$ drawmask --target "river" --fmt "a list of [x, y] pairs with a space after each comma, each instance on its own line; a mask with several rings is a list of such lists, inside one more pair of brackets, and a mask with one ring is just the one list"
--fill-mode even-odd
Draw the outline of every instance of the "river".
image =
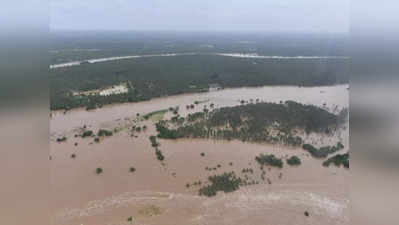
[[[180, 106], [179, 114], [184, 116], [195, 111], [199, 111], [213, 103], [218, 107], [239, 105], [241, 100], [251, 101], [277, 102], [291, 100], [307, 104], [314, 104], [333, 112], [349, 106], [349, 85], [343, 85], [321, 87], [305, 87], [283, 86], [248, 88], [234, 88], [205, 93], [187, 94], [158, 98], [143, 102], [107, 105], [100, 109], [89, 111], [82, 109], [74, 109], [65, 113], [61, 111], [53, 111], [50, 126], [52, 138], [51, 143], [51, 173], [52, 195], [56, 224], [63, 225], [83, 224], [88, 225], [129, 225], [128, 219], [131, 215], [135, 221], [131, 224], [193, 225], [204, 224], [212, 225], [273, 224], [277, 225], [334, 224], [349, 224], [348, 188], [349, 170], [335, 167], [325, 168], [321, 166], [322, 160], [313, 159], [309, 154], [299, 148], [289, 148], [282, 146], [246, 143], [239, 141], [191, 140], [160, 140], [160, 148], [166, 159], [163, 166], [156, 158], [148, 137], [156, 132], [151, 120], [140, 123], [148, 126], [148, 130], [132, 137], [126, 129], [96, 143], [90, 138], [73, 137], [84, 124], [91, 129], [121, 127], [135, 119], [138, 112], [142, 115], [150, 112]], [[240, 175], [243, 168], [252, 168], [255, 172], [250, 176], [261, 183], [245, 187], [235, 192], [226, 194], [220, 193], [215, 197], [210, 198], [198, 196], [198, 188], [194, 187], [187, 188], [186, 184], [201, 180], [204, 183], [209, 175], [233, 171]], [[273, 184], [260, 180], [260, 170], [254, 159], [259, 153], [268, 153], [284, 158], [294, 155], [301, 157], [302, 165], [298, 167], [273, 168], [266, 170], [266, 176]], [[347, 126], [339, 135], [344, 141], [344, 151], [348, 151], [349, 134]], [[56, 143], [53, 138], [64, 135], [69, 139], [64, 143]], [[192, 104], [196, 101], [202, 102], [192, 110], [187, 110], [186, 105]], [[204, 167], [215, 167], [219, 164], [220, 168], [214, 171], [207, 171]], [[313, 138], [325, 144], [329, 141], [317, 136]], [[95, 172], [97, 167], [101, 167], [104, 172], [98, 176]], [[135, 173], [128, 172], [130, 167], [136, 167]], [[309, 218], [304, 215], [305, 211], [310, 213]], [[170, 112], [164, 116], [171, 116]], [[76, 157], [70, 158], [73, 153]]]

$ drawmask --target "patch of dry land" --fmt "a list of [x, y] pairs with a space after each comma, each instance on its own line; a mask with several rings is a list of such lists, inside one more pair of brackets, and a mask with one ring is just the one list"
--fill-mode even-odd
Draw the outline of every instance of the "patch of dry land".
[[[51, 119], [51, 175], [53, 207], [55, 215], [55, 224], [62, 225], [206, 225], [260, 225], [349, 224], [348, 186], [349, 168], [332, 164], [328, 167], [321, 164], [333, 155], [347, 153], [349, 143], [348, 121], [337, 124], [327, 123], [329, 130], [305, 132], [300, 126], [287, 130], [282, 120], [268, 125], [264, 135], [271, 135], [275, 139], [257, 139], [211, 135], [207, 138], [187, 134], [171, 139], [155, 137], [160, 133], [155, 124], [164, 121], [170, 131], [188, 124], [188, 117], [205, 110], [207, 115], [226, 107], [251, 106], [266, 103], [285, 104], [285, 101], [293, 101], [307, 105], [315, 105], [329, 116], [335, 116], [348, 106], [349, 85], [323, 87], [286, 87], [238, 88], [198, 94], [189, 94], [156, 99], [145, 102], [117, 104], [90, 111], [75, 109], [67, 112], [53, 111]], [[218, 129], [246, 131], [240, 128], [253, 128], [244, 122], [256, 117], [249, 115], [239, 117], [238, 126], [233, 126], [230, 121], [213, 126], [211, 134], [216, 134]], [[302, 148], [302, 144], [310, 144], [319, 152], [323, 146], [338, 146], [325, 157], [315, 157], [314, 153]], [[289, 135], [301, 138], [301, 144], [287, 144], [277, 138]], [[300, 160], [300, 165], [289, 165], [286, 160], [296, 155]], [[210, 116], [196, 122], [209, 126]], [[307, 116], [308, 121], [317, 121], [316, 117]], [[260, 157], [267, 156], [273, 155], [272, 160]], [[284, 164], [279, 166], [278, 160]]]

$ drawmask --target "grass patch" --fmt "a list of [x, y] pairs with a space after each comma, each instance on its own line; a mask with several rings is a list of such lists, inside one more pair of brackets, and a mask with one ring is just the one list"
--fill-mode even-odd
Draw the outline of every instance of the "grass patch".
[[146, 206], [138, 211], [139, 213], [139, 214], [149, 217], [160, 215], [162, 212], [161, 208], [157, 206], [153, 205], [149, 205], [147, 206]]
[[158, 122], [158, 121], [162, 120], [166, 112], [167, 114], [168, 110], [169, 109], [163, 109], [165, 110], [160, 110], [151, 112], [143, 116], [144, 119], [146, 120], [150, 119], [154, 122]]

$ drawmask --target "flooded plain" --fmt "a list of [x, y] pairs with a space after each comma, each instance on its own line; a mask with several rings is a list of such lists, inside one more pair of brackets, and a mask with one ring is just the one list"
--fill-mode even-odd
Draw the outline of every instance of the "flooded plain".
[[[155, 129], [151, 120], [137, 122], [140, 115], [172, 107], [180, 106], [179, 114], [183, 116], [196, 111], [200, 111], [214, 103], [215, 107], [221, 107], [239, 105], [241, 100], [250, 101], [278, 102], [289, 100], [320, 106], [334, 113], [348, 106], [349, 85], [339, 85], [324, 87], [294, 87], [290, 86], [228, 89], [212, 92], [164, 97], [137, 103], [116, 104], [90, 111], [76, 109], [66, 112], [53, 110], [51, 121], [51, 177], [53, 206], [56, 224], [65, 225], [125, 225], [129, 224], [202, 225], [249, 225], [272, 224], [276, 225], [307, 224], [349, 224], [348, 186], [349, 170], [332, 166], [328, 168], [321, 166], [323, 160], [317, 160], [301, 149], [274, 145], [247, 143], [239, 141], [193, 140], [189, 139], [177, 140], [158, 140], [165, 159], [163, 164], [157, 160], [148, 137], [155, 134]], [[219, 193], [214, 197], [202, 197], [198, 195], [199, 186], [192, 183], [199, 181], [205, 183], [208, 176], [232, 171], [241, 176], [243, 168], [252, 168], [254, 172], [248, 176], [258, 184], [242, 187], [237, 191], [230, 193]], [[254, 158], [261, 153], [272, 154], [284, 158], [295, 155], [301, 158], [303, 164], [294, 168], [286, 165], [282, 169], [272, 168], [265, 169], [267, 180], [260, 179], [262, 172]], [[333, 135], [310, 135], [306, 140], [317, 145], [326, 145], [340, 140], [346, 146], [341, 152], [348, 151], [349, 138], [348, 125]], [[119, 130], [112, 136], [103, 138], [97, 143], [91, 138], [75, 137], [83, 126], [94, 131], [103, 128]], [[132, 135], [128, 128], [133, 124], [146, 125], [148, 129]], [[62, 136], [68, 137], [66, 142], [59, 143], [54, 140]], [[193, 110], [185, 108], [197, 101]], [[96, 168], [102, 168], [102, 174], [96, 174]], [[210, 172], [205, 167], [218, 167]], [[169, 118], [173, 113], [167, 112], [164, 117]], [[135, 168], [134, 172], [129, 171], [131, 167]]]

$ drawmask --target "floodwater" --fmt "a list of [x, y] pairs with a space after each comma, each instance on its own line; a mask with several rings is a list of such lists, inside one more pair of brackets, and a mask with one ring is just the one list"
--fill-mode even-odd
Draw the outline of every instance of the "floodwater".
[[[306, 152], [298, 148], [261, 144], [244, 143], [239, 141], [191, 140], [160, 140], [160, 149], [165, 157], [164, 164], [157, 160], [148, 137], [156, 132], [151, 120], [139, 122], [140, 125], [147, 125], [148, 129], [132, 136], [126, 128], [96, 143], [90, 138], [73, 137], [84, 124], [90, 129], [123, 127], [132, 125], [137, 113], [144, 114], [154, 111], [176, 106], [180, 106], [180, 115], [201, 110], [212, 103], [218, 107], [238, 105], [240, 100], [274, 102], [289, 100], [326, 107], [332, 112], [348, 106], [348, 85], [307, 88], [292, 87], [272, 87], [227, 89], [214, 92], [166, 97], [138, 103], [115, 104], [92, 111], [77, 109], [64, 113], [60, 111], [52, 112], [51, 125], [51, 177], [53, 206], [56, 224], [65, 225], [125, 225], [129, 224], [196, 225], [250, 225], [273, 224], [277, 225], [306, 224], [349, 224], [348, 186], [349, 170], [335, 167], [326, 168], [321, 165], [323, 161], [311, 158]], [[213, 198], [202, 197], [198, 195], [199, 186], [191, 185], [188, 189], [185, 184], [200, 181], [204, 183], [209, 175], [232, 171], [241, 176], [245, 176], [240, 171], [245, 168], [252, 168], [255, 173], [249, 174], [249, 178], [260, 183], [244, 187], [233, 193], [219, 193]], [[261, 179], [261, 170], [254, 159], [259, 153], [272, 154], [281, 157], [296, 155], [301, 158], [303, 164], [295, 168], [285, 165], [283, 169], [267, 168], [265, 177], [269, 179], [271, 184]], [[348, 127], [334, 137], [311, 136], [309, 140], [318, 141], [320, 145], [340, 138], [344, 140], [344, 145], [348, 146]], [[66, 135], [68, 139], [65, 143], [56, 143], [54, 138]], [[194, 110], [186, 110], [185, 106], [195, 102], [200, 101]], [[216, 167], [219, 163], [221, 168], [211, 171], [205, 170], [206, 167]], [[103, 169], [103, 174], [95, 174], [98, 167]], [[132, 173], [128, 171], [130, 167], [137, 169]], [[309, 216], [304, 215], [305, 211], [309, 212]], [[73, 153], [77, 158], [70, 158]], [[132, 222], [127, 221], [132, 216]], [[167, 113], [167, 117], [173, 113]]]
[[[52, 111], [51, 132], [61, 134], [72, 129], [86, 125], [101, 126], [101, 124], [107, 123], [118, 120], [122, 120], [135, 117], [137, 113], [144, 114], [171, 107], [179, 106], [180, 109], [179, 114], [182, 116], [197, 111], [201, 111], [206, 104], [209, 108], [210, 103], [214, 103], [216, 107], [222, 107], [239, 105], [241, 100], [250, 101], [252, 98], [255, 103], [256, 99], [266, 102], [277, 102], [291, 100], [305, 104], [311, 104], [326, 108], [333, 112], [349, 106], [349, 96], [348, 85], [338, 85], [336, 86], [312, 87], [280, 86], [274, 86], [242, 88], [231, 88], [218, 91], [192, 94], [185, 94], [173, 96], [157, 98], [147, 101], [135, 103], [116, 104], [105, 106], [100, 109], [88, 111], [82, 108], [69, 111], [65, 113], [62, 111]], [[197, 105], [194, 110], [186, 110], [186, 105], [194, 104], [195, 101], [206, 102]]]

